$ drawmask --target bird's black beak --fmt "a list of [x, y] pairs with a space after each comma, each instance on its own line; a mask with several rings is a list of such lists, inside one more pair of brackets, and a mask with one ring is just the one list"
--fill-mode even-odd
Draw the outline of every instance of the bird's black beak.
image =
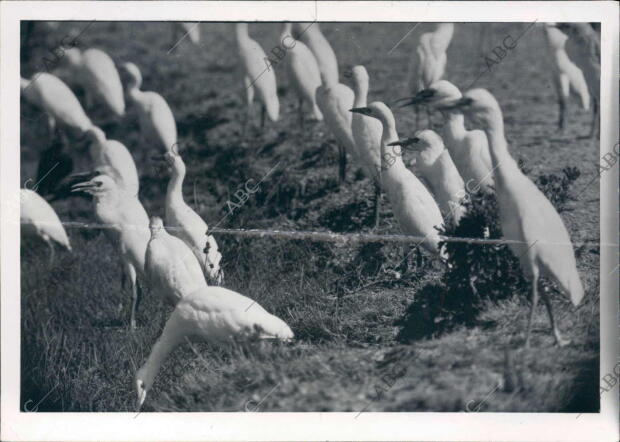
[[414, 151], [418, 150], [418, 144], [420, 140], [418, 137], [413, 137], [411, 138], [406, 138], [390, 143], [387, 144], [390, 146], [394, 146], [398, 145], [400, 146], [405, 150], [410, 150]]
[[396, 103], [399, 107], [404, 107], [412, 105], [426, 104], [432, 101], [436, 94], [436, 91], [433, 89], [424, 89], [416, 94], [415, 96], [411, 97], [407, 97], [397, 100]]
[[71, 187], [71, 192], [87, 192], [101, 186], [101, 182], [95, 182], [91, 180], [83, 182], [82, 182], [75, 184]]
[[447, 110], [460, 109], [469, 106], [473, 103], [472, 99], [468, 97], [462, 97], [462, 98], [454, 100], [439, 107], [439, 109], [443, 110]]
[[350, 112], [357, 113], [364, 115], [370, 116], [372, 113], [371, 109], [367, 107], [362, 107], [358, 108], [353, 108], [349, 110]]
[[81, 182], [89, 181], [102, 173], [98, 171], [89, 171], [87, 172], [81, 172], [70, 175], [67, 179], [67, 184], [71, 186]]

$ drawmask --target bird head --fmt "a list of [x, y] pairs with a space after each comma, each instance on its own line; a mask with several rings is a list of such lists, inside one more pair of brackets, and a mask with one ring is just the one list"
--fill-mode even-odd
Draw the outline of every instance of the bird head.
[[162, 218], [161, 218], [157, 216], [153, 216], [150, 220], [149, 225], [149, 229], [151, 233], [151, 238], [155, 238], [158, 237], [161, 232], [164, 231], [164, 226]]
[[415, 133], [414, 137], [410, 138], [405, 138], [388, 144], [392, 146], [399, 145], [403, 151], [411, 151], [414, 155], [414, 162], [418, 167], [431, 166], [444, 151], [444, 145], [440, 136], [431, 130], [422, 130]]
[[487, 128], [502, 119], [502, 115], [501, 110], [497, 101], [491, 93], [485, 89], [478, 88], [467, 91], [462, 98], [455, 100], [451, 103], [444, 106], [445, 110], [459, 110], [470, 118], [473, 123], [483, 128]]
[[186, 170], [185, 165], [178, 151], [178, 145], [176, 142], [165, 154], [161, 155], [153, 156], [152, 159], [160, 164], [167, 166], [167, 170], [174, 175], [184, 175]]
[[427, 89], [421, 90], [414, 96], [396, 100], [400, 107], [403, 107], [413, 105], [427, 105], [441, 109], [442, 106], [462, 97], [462, 95], [458, 88], [448, 81], [446, 80], [440, 80], [435, 82]]
[[64, 56], [63, 56], [60, 64], [65, 64], [69, 66], [77, 66], [81, 62], [82, 56], [82, 51], [78, 48], [74, 47], [70, 48], [64, 50]]
[[107, 138], [105, 132], [97, 126], [94, 125], [87, 129], [84, 134], [84, 137], [88, 145], [92, 145], [93, 143], [97, 143], [101, 144], [105, 142]]
[[220, 266], [220, 262], [222, 257], [215, 239], [212, 235], [207, 235], [205, 245], [203, 252], [206, 256], [204, 266], [209, 280], [216, 285], [221, 285], [223, 278], [223, 272]]
[[129, 89], [136, 88], [140, 89], [142, 82], [142, 76], [138, 66], [131, 62], [124, 62], [120, 67], [120, 72], [122, 83]]
[[369, 81], [369, 77], [368, 73], [366, 69], [363, 65], [357, 65], [352, 68], [352, 75], [353, 79], [356, 84], [367, 84]]
[[353, 108], [349, 110], [352, 112], [357, 113], [377, 119], [386, 125], [395, 124], [394, 118], [392, 113], [388, 106], [382, 102], [377, 102], [372, 103], [365, 107]]
[[96, 196], [100, 196], [113, 191], [117, 189], [116, 183], [114, 181], [110, 176], [98, 172], [94, 172], [90, 175], [93, 178], [74, 184], [71, 188], [71, 192], [84, 192]]

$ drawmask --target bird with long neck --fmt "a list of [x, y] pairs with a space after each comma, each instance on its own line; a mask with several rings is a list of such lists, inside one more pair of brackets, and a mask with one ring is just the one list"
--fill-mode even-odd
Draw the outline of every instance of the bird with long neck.
[[294, 335], [289, 326], [281, 319], [269, 313], [259, 304], [236, 292], [220, 287], [210, 287], [200, 289], [183, 297], [179, 302], [168, 320], [160, 337], [155, 344], [145, 363], [136, 373], [135, 382], [137, 396], [136, 409], [141, 408], [161, 366], [169, 354], [187, 338], [199, 339], [218, 346], [228, 346], [238, 339], [250, 338], [292, 340]]
[[[525, 276], [532, 281], [532, 302], [526, 331], [525, 346], [529, 345], [533, 317], [539, 296], [539, 277], [546, 277], [557, 284], [561, 290], [568, 295], [575, 306], [579, 304], [584, 295], [584, 291], [576, 265], [575, 257], [570, 237], [562, 219], [551, 203], [532, 181], [522, 173], [517, 164], [510, 154], [504, 133], [504, 124], [501, 110], [495, 98], [486, 89], [474, 89], [465, 93], [463, 98], [457, 100], [451, 105], [459, 108], [484, 130], [488, 138], [495, 180], [495, 188], [503, 237], [511, 242], [507, 245], [519, 261]], [[562, 338], [554, 319], [551, 302], [545, 288], [540, 292], [548, 314], [556, 343], [561, 347], [571, 342]]]
[[[381, 136], [383, 131], [381, 122], [375, 118], [367, 116], [362, 113], [354, 112], [351, 124], [357, 160], [359, 161], [367, 177], [373, 180], [374, 188], [374, 226], [377, 227], [379, 223], [381, 188]], [[364, 66], [359, 65], [352, 67], [352, 72], [354, 96], [353, 108], [365, 108], [367, 105], [367, 100], [369, 88], [369, 76]]]
[[438, 109], [441, 113], [444, 120], [444, 125], [441, 135], [453, 161], [458, 171], [465, 183], [465, 187], [468, 192], [476, 192], [481, 189], [485, 191], [491, 191], [494, 183], [493, 176], [493, 167], [490, 156], [487, 137], [484, 131], [478, 129], [472, 130], [467, 130], [463, 113], [459, 107], [449, 106], [455, 101], [463, 97], [457, 86], [445, 80], [441, 80], [432, 84], [430, 88], [421, 91], [413, 97], [405, 98], [399, 100], [402, 106], [424, 104]]
[[235, 23], [235, 32], [238, 52], [242, 65], [242, 70], [244, 85], [244, 91], [246, 95], [247, 112], [242, 131], [245, 134], [249, 123], [251, 122], [253, 114], [252, 110], [255, 93], [261, 106], [261, 129], [264, 127], [265, 113], [273, 123], [279, 120], [279, 100], [277, 94], [277, 86], [275, 72], [270, 66], [265, 67], [267, 57], [261, 45], [250, 37], [247, 23]]
[[440, 255], [438, 232], [436, 228], [443, 224], [443, 219], [439, 207], [425, 186], [420, 181], [404, 164], [402, 160], [402, 152], [390, 143], [399, 141], [394, 117], [390, 109], [383, 102], [374, 102], [364, 108], [355, 108], [350, 111], [378, 119], [382, 124], [383, 128], [381, 140], [381, 175], [382, 187], [387, 193], [395, 217], [398, 221], [402, 231], [406, 234], [422, 237], [420, 244], [431, 253]]
[[289, 80], [299, 99], [299, 112], [300, 124], [303, 128], [303, 102], [306, 101], [310, 103], [312, 110], [312, 115], [313, 119], [319, 121], [323, 120], [323, 116], [316, 102], [316, 89], [322, 84], [320, 70], [316, 59], [313, 53], [302, 41], [294, 39], [291, 34], [292, 28], [292, 23], [284, 23], [281, 35], [280, 40], [287, 51], [284, 60], [288, 72]]
[[162, 219], [158, 217], [152, 217], [149, 226], [151, 236], [147, 246], [145, 257], [145, 274], [149, 285], [161, 298], [174, 305], [186, 295], [199, 289], [208, 287], [202, 271], [201, 265], [187, 245], [180, 239], [166, 232]]
[[306, 44], [316, 58], [320, 72], [321, 78], [323, 83], [332, 84], [338, 83], [339, 80], [338, 65], [335, 53], [328, 41], [321, 31], [319, 23], [293, 23], [294, 38], [301, 41]]
[[177, 130], [174, 116], [166, 100], [158, 93], [151, 91], [143, 91], [140, 89], [142, 84], [142, 76], [138, 67], [134, 63], [128, 62], [121, 65], [121, 74], [126, 93], [129, 101], [134, 105], [137, 110], [139, 121], [141, 137], [141, 142], [144, 156], [148, 149], [154, 149], [161, 153], [168, 151], [177, 143]]
[[209, 282], [213, 284], [221, 284], [224, 276], [220, 264], [222, 257], [215, 239], [212, 235], [208, 234], [208, 224], [185, 202], [182, 191], [183, 182], [186, 174], [186, 167], [176, 147], [157, 159], [163, 161], [167, 164], [170, 175], [170, 179], [168, 183], [165, 201], [165, 216], [166, 224], [173, 235], [180, 239], [191, 249]]
[[137, 326], [135, 316], [141, 290], [137, 281], [137, 276], [144, 277], [145, 254], [150, 235], [148, 227], [149, 221], [146, 212], [137, 197], [133, 197], [121, 191], [112, 177], [95, 172], [89, 180], [75, 184], [72, 188], [72, 192], [85, 192], [93, 196], [95, 217], [98, 222], [106, 227], [104, 231], [107, 237], [118, 250], [122, 264], [124, 273], [130, 280], [132, 296], [132, 303], [130, 315], [130, 326], [133, 330]]
[[401, 146], [402, 150], [408, 150], [413, 152], [416, 175], [423, 179], [431, 190], [445, 218], [451, 219], [457, 224], [465, 212], [461, 201], [465, 193], [463, 180], [455, 166], [441, 138], [433, 130], [423, 130], [415, 133], [414, 137], [397, 141], [389, 144]]

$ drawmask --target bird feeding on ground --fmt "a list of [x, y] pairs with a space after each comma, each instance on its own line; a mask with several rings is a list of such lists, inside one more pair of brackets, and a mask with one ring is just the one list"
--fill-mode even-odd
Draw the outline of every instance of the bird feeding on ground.
[[147, 247], [145, 257], [145, 273], [149, 286], [164, 300], [175, 306], [181, 298], [199, 289], [208, 287], [200, 264], [188, 246], [180, 239], [167, 233], [160, 217], [152, 217], [149, 226], [151, 235]]
[[387, 193], [395, 217], [398, 221], [402, 231], [406, 234], [422, 237], [420, 244], [433, 254], [440, 254], [438, 233], [436, 227], [443, 225], [443, 219], [439, 207], [427, 189], [413, 173], [405, 167], [401, 156], [391, 143], [398, 141], [395, 120], [391, 111], [383, 102], [373, 102], [368, 107], [351, 109], [352, 112], [358, 113], [378, 119], [382, 124], [383, 128], [381, 140], [381, 177], [382, 187]]
[[264, 128], [265, 112], [273, 123], [279, 119], [279, 100], [277, 94], [277, 89], [275, 73], [268, 64], [265, 69], [265, 65], [267, 58], [265, 52], [259, 44], [249, 36], [247, 23], [237, 23], [235, 26], [235, 32], [239, 57], [241, 61], [244, 85], [244, 91], [246, 95], [247, 112], [242, 131], [244, 135], [250, 123], [253, 115], [252, 108], [255, 95], [261, 106], [261, 128]]
[[565, 125], [565, 113], [571, 89], [579, 95], [583, 109], [588, 110], [590, 106], [590, 96], [588, 90], [588, 86], [582, 71], [571, 61], [566, 52], [565, 47], [568, 36], [552, 24], [545, 23], [543, 31], [544, 35], [550, 55], [553, 80], [557, 95], [559, 110], [559, 115], [558, 126], [559, 130], [563, 130]]
[[54, 257], [54, 249], [53, 242], [57, 243], [69, 251], [72, 250], [67, 234], [61, 222], [53, 208], [40, 195], [33, 191], [28, 189], [20, 189], [20, 215], [21, 231], [23, 235], [37, 237], [46, 242], [50, 249], [50, 263], [53, 263]]
[[[375, 228], [379, 225], [379, 220], [381, 189], [381, 180], [380, 176], [381, 166], [381, 147], [382, 123], [375, 118], [366, 116], [362, 113], [354, 112], [351, 125], [356, 155], [354, 155], [359, 162], [367, 176], [372, 179], [375, 188], [374, 197], [374, 224]], [[352, 75], [354, 87], [354, 108], [363, 108], [367, 106], [367, 99], [369, 87], [369, 76], [364, 66], [358, 65], [352, 68]]]
[[169, 167], [170, 174], [165, 201], [165, 214], [166, 224], [173, 235], [185, 242], [194, 254], [210, 283], [215, 284], [221, 284], [224, 276], [220, 266], [221, 256], [216, 240], [213, 236], [208, 234], [208, 226], [205, 222], [184, 200], [182, 192], [182, 187], [186, 172], [186, 168], [176, 145], [169, 152], [155, 159], [165, 161]]
[[111, 57], [103, 51], [95, 48], [88, 49], [82, 52], [79, 48], [65, 49], [65, 54], [60, 61], [58, 71], [61, 76], [65, 75], [70, 82], [74, 82], [84, 90], [87, 109], [91, 109], [95, 104], [104, 106], [106, 111], [114, 118], [122, 118], [125, 113], [125, 103], [123, 93], [123, 89], [117, 69]]
[[338, 83], [332, 83], [328, 84], [323, 84], [317, 88], [316, 95], [317, 104], [323, 115], [326, 124], [337, 139], [339, 151], [339, 178], [342, 183], [346, 177], [346, 164], [347, 162], [346, 153], [355, 154], [355, 149], [352, 131], [352, 114], [348, 111], [353, 107], [354, 97], [354, 93], [348, 86]]
[[[474, 89], [465, 93], [461, 99], [455, 100], [452, 106], [459, 108], [472, 119], [474, 123], [481, 126], [487, 134], [495, 178], [495, 188], [503, 237], [514, 242], [509, 242], [508, 246], [519, 261], [525, 276], [532, 281], [532, 303], [528, 320], [525, 343], [526, 348], [529, 344], [533, 318], [539, 295], [539, 277], [546, 277], [557, 284], [564, 293], [568, 294], [573, 304], [577, 307], [584, 295], [583, 287], [577, 270], [573, 248], [569, 235], [562, 219], [552, 204], [531, 180], [523, 174], [509, 152], [504, 133], [504, 124], [501, 110], [495, 98], [486, 89]], [[553, 317], [552, 305], [545, 287], [542, 289], [542, 299], [546, 307], [556, 343], [561, 347], [571, 342], [562, 338]]]
[[323, 116], [316, 103], [316, 90], [321, 84], [321, 77], [319, 67], [313, 52], [302, 42], [291, 37], [292, 23], [284, 23], [280, 41], [281, 40], [287, 51], [284, 60], [287, 69], [289, 80], [299, 100], [299, 114], [300, 124], [303, 128], [303, 102], [307, 101], [310, 105], [312, 109], [312, 119], [319, 121], [323, 120]]
[[338, 66], [337, 60], [334, 51], [320, 29], [320, 25], [316, 22], [310, 23], [294, 23], [292, 28], [294, 33], [293, 37], [302, 42], [311, 50], [316, 59], [319, 69], [321, 77], [323, 83], [332, 84], [338, 83], [339, 79]]
[[423, 130], [415, 133], [414, 138], [407, 138], [391, 143], [391, 146], [399, 145], [404, 150], [412, 151], [415, 164], [416, 175], [423, 179], [431, 190], [445, 218], [451, 218], [457, 225], [465, 210], [461, 201], [465, 193], [463, 180], [457, 170], [441, 138], [433, 130]]
[[104, 231], [107, 237], [118, 250], [123, 268], [123, 278], [128, 277], [130, 281], [132, 294], [132, 303], [130, 315], [130, 325], [131, 329], [136, 329], [136, 311], [141, 289], [137, 280], [138, 276], [144, 278], [145, 255], [148, 242], [150, 238], [148, 217], [142, 205], [138, 199], [121, 191], [112, 177], [95, 172], [89, 180], [75, 184], [72, 188], [72, 192], [85, 192], [93, 196], [94, 210], [96, 220], [105, 227]]
[[223, 346], [232, 344], [237, 339], [250, 338], [292, 340], [294, 335], [289, 326], [281, 319], [269, 313], [257, 303], [239, 293], [220, 287], [211, 286], [196, 291], [182, 298], [177, 305], [167, 322], [161, 335], [155, 344], [146, 362], [136, 373], [135, 380], [137, 395], [136, 409], [142, 406], [158, 372], [167, 356], [188, 337], [203, 340], [211, 344]]
[[460, 108], [448, 106], [463, 96], [456, 86], [445, 80], [441, 80], [432, 84], [430, 88], [420, 91], [416, 96], [399, 100], [402, 106], [421, 104], [425, 104], [440, 110], [445, 122], [441, 136], [458, 171], [465, 183], [465, 187], [468, 192], [474, 193], [481, 189], [488, 192], [493, 186], [493, 167], [489, 150], [487, 136], [483, 130], [466, 130], [464, 116]]
[[137, 110], [140, 128], [141, 144], [144, 154], [148, 150], [154, 149], [159, 152], [164, 152], [170, 150], [177, 141], [177, 132], [176, 123], [172, 112], [166, 101], [160, 94], [150, 91], [141, 91], [142, 77], [140, 70], [134, 63], [128, 62], [121, 65], [121, 73], [128, 101], [134, 105]]

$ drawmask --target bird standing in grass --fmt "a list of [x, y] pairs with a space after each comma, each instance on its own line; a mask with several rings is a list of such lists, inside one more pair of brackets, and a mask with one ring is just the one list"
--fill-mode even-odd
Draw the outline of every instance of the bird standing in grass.
[[208, 234], [208, 226], [202, 218], [184, 201], [182, 187], [186, 172], [185, 165], [176, 147], [159, 158], [168, 164], [171, 176], [168, 183], [165, 204], [165, 215], [166, 223], [172, 234], [183, 241], [191, 250], [194, 254], [210, 283], [221, 285], [224, 276], [220, 266], [220, 262], [222, 257], [214, 237]]
[[441, 138], [433, 130], [423, 130], [417, 132], [413, 138], [408, 138], [391, 143], [392, 146], [399, 145], [404, 150], [414, 151], [414, 158], [416, 175], [423, 179], [428, 185], [445, 217], [452, 219], [457, 225], [464, 212], [464, 208], [460, 202], [465, 193], [463, 180], [459, 174]]
[[352, 115], [349, 111], [353, 105], [354, 99], [354, 93], [348, 86], [338, 83], [325, 83], [317, 88], [316, 95], [317, 104], [323, 115], [326, 124], [337, 139], [339, 151], [339, 176], [340, 182], [344, 182], [346, 175], [346, 168], [347, 160], [346, 153], [355, 154], [355, 148], [352, 131]]
[[118, 72], [114, 63], [110, 56], [100, 49], [92, 48], [82, 51], [77, 48], [65, 49], [65, 54], [60, 61], [58, 71], [62, 75], [66, 74], [67, 78], [78, 85], [84, 90], [87, 109], [91, 109], [95, 104], [104, 106], [107, 112], [114, 118], [122, 118], [125, 113], [125, 103], [123, 93], [123, 89]]
[[261, 107], [261, 129], [264, 127], [265, 113], [273, 123], [279, 120], [279, 100], [277, 94], [277, 89], [275, 73], [271, 66], [265, 53], [261, 46], [249, 36], [248, 27], [248, 23], [237, 23], [235, 26], [235, 33], [237, 42], [237, 46], [242, 65], [244, 86], [247, 102], [247, 113], [243, 128], [244, 135], [252, 119], [253, 114], [252, 110], [255, 93]]
[[443, 225], [443, 219], [439, 207], [427, 189], [413, 173], [407, 169], [402, 160], [401, 152], [390, 144], [399, 140], [397, 133], [394, 116], [389, 108], [383, 102], [373, 102], [368, 107], [351, 109], [351, 111], [378, 119], [382, 123], [383, 129], [381, 140], [381, 172], [382, 188], [387, 192], [392, 208], [395, 217], [398, 221], [402, 231], [406, 234], [422, 237], [420, 244], [433, 254], [440, 254], [438, 233], [436, 227]]
[[104, 231], [114, 246], [118, 248], [123, 268], [123, 277], [129, 277], [132, 294], [132, 303], [130, 315], [130, 329], [136, 329], [136, 321], [135, 316], [141, 290], [136, 277], [144, 277], [145, 253], [150, 236], [149, 231], [149, 220], [145, 210], [137, 197], [133, 197], [121, 191], [112, 177], [95, 172], [89, 180], [75, 184], [71, 190], [75, 192], [85, 192], [93, 196], [95, 217], [99, 223], [106, 227]]
[[58, 243], [66, 249], [70, 251], [72, 250], [67, 234], [61, 222], [53, 208], [40, 195], [33, 191], [28, 189], [20, 189], [20, 211], [21, 233], [27, 236], [33, 236], [41, 238], [50, 247], [50, 263], [54, 262], [54, 251], [53, 242]]
[[187, 338], [195, 338], [220, 346], [232, 344], [237, 338], [249, 338], [255, 336], [261, 339], [273, 339], [292, 340], [294, 335], [289, 326], [281, 319], [269, 313], [257, 303], [239, 293], [220, 287], [206, 287], [181, 298], [167, 322], [161, 335], [155, 344], [146, 362], [136, 373], [135, 382], [137, 397], [136, 409], [142, 406], [158, 372], [167, 356]]
[[[560, 215], [546, 197], [530, 179], [523, 174], [510, 154], [504, 133], [504, 124], [501, 110], [495, 98], [486, 89], [474, 89], [465, 93], [464, 97], [455, 101], [452, 106], [459, 108], [471, 118], [474, 123], [480, 125], [487, 134], [493, 166], [500, 221], [503, 238], [514, 241], [507, 244], [519, 261], [526, 277], [532, 281], [532, 301], [526, 333], [525, 346], [529, 346], [532, 322], [539, 295], [539, 277], [546, 277], [557, 284], [564, 293], [568, 294], [573, 304], [577, 306], [583, 297], [584, 291], [576, 266], [575, 257], [570, 237]], [[571, 342], [562, 338], [554, 319], [551, 302], [545, 288], [541, 292], [543, 301], [546, 307], [556, 343], [561, 347]]]
[[294, 34], [293, 37], [302, 42], [311, 50], [317, 61], [321, 77], [323, 83], [332, 84], [338, 83], [339, 79], [338, 66], [337, 60], [334, 51], [320, 29], [319, 23], [316, 22], [312, 23], [293, 23], [293, 30]]
[[489, 150], [487, 137], [483, 130], [466, 130], [464, 116], [460, 108], [456, 107], [443, 107], [451, 104], [463, 96], [457, 87], [445, 80], [441, 80], [432, 84], [430, 88], [420, 91], [416, 96], [399, 100], [404, 105], [424, 104], [435, 108], [441, 111], [445, 122], [441, 136], [458, 171], [465, 183], [466, 191], [474, 193], [481, 189], [488, 191], [493, 187], [493, 167]]
[[565, 112], [571, 88], [579, 95], [583, 109], [588, 110], [590, 106], [590, 97], [587, 84], [582, 71], [570, 60], [565, 50], [565, 46], [568, 36], [555, 26], [551, 24], [546, 23], [543, 30], [548, 49], [551, 55], [551, 64], [553, 72], [553, 80], [557, 95], [559, 110], [559, 115], [558, 126], [559, 130], [563, 130], [565, 123]]
[[121, 73], [128, 99], [137, 109], [140, 127], [141, 141], [144, 155], [149, 150], [154, 149], [159, 152], [169, 151], [177, 142], [177, 132], [176, 123], [172, 112], [166, 101], [160, 94], [150, 91], [141, 91], [142, 77], [140, 70], [134, 63], [128, 62], [121, 65]]
[[[362, 113], [354, 112], [352, 118], [351, 124], [356, 156], [367, 176], [372, 179], [375, 188], [374, 197], [374, 218], [373, 223], [376, 229], [379, 223], [380, 204], [381, 192], [381, 136], [383, 131], [381, 122], [374, 118], [367, 116]], [[359, 65], [352, 68], [352, 75], [354, 86], [354, 108], [365, 108], [367, 105], [367, 99], [369, 87], [369, 76], [364, 66]]]
[[284, 58], [290, 82], [298, 97], [299, 101], [299, 112], [300, 126], [303, 126], [304, 121], [303, 114], [303, 102], [307, 101], [312, 108], [312, 113], [313, 119], [319, 121], [323, 120], [323, 116], [316, 103], [316, 90], [321, 84], [321, 76], [319, 67], [316, 58], [310, 49], [301, 41], [293, 39], [291, 32], [292, 28], [292, 23], [284, 23], [280, 39], [287, 52]]
[[200, 264], [188, 246], [180, 239], [167, 233], [164, 227], [162, 219], [158, 217], [152, 217], [149, 226], [151, 236], [147, 246], [145, 258], [145, 274], [149, 285], [160, 297], [175, 306], [178, 301], [186, 295], [207, 286]]

